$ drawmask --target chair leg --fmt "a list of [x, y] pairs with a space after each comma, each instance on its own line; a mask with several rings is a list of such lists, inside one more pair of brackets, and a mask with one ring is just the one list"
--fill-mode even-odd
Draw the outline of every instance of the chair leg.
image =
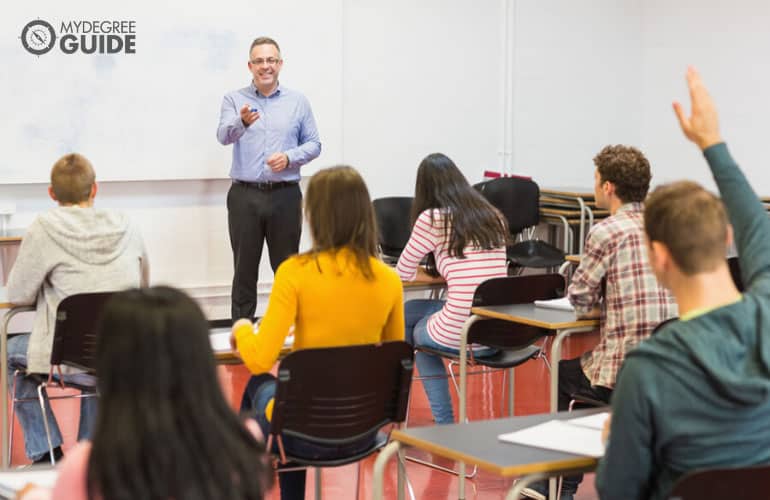
[[51, 465], [54, 466], [55, 464], [55, 460], [50, 431], [49, 424], [46, 413], [45, 408], [45, 398], [43, 394], [43, 388], [45, 387], [45, 383], [39, 384], [37, 389], [40, 406], [41, 411], [49, 449], [49, 453]]
[[315, 496], [316, 500], [321, 500], [322, 496], [321, 477], [321, 468], [316, 466], [315, 471]]
[[509, 391], [508, 390], [509, 402], [509, 416], [514, 417], [514, 395], [515, 385], [514, 372], [514, 368], [511, 368], [507, 371], [510, 373], [508, 385]]
[[357, 463], [356, 480], [356, 499], [358, 500], [360, 497], [360, 484], [361, 466], [361, 462], [360, 459]]
[[16, 370], [13, 375], [13, 383], [11, 395], [11, 410], [9, 424], [9, 434], [7, 452], [8, 461], [7, 462], [10, 467], [13, 445], [14, 427], [15, 427], [14, 423], [15, 413], [16, 399], [15, 395], [16, 393], [16, 389], [17, 377], [19, 372]]

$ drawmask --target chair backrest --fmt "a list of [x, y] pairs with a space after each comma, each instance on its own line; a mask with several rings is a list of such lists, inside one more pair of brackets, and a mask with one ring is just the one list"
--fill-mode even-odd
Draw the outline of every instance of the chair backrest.
[[60, 365], [68, 365], [93, 372], [95, 370], [97, 335], [97, 329], [105, 303], [110, 299], [115, 292], [98, 292], [77, 294], [69, 296], [62, 300], [57, 309], [52, 351], [50, 362], [51, 366]]
[[270, 433], [275, 436], [288, 435], [323, 444], [343, 444], [355, 441], [376, 431], [388, 423], [401, 422], [405, 419], [413, 365], [413, 347], [403, 341], [340, 347], [298, 350], [288, 355], [280, 364]]
[[502, 177], [475, 185], [476, 189], [480, 191], [489, 202], [499, 210], [505, 216], [512, 234], [517, 234], [527, 228], [537, 226], [539, 222], [539, 186], [530, 179], [515, 177]]
[[473, 302], [473, 307], [529, 303], [539, 300], [544, 300], [556, 298], [563, 296], [566, 287], [565, 278], [561, 274], [553, 273], [549, 274], [540, 274], [504, 277], [488, 279], [480, 284], [474, 293]]
[[398, 257], [408, 242], [412, 227], [411, 220], [412, 197], [384, 197], [372, 201], [379, 232], [379, 242], [382, 252], [389, 256]]
[[669, 496], [669, 500], [700, 500], [710, 498], [739, 498], [743, 500], [764, 500], [768, 498], [770, 489], [770, 464], [766, 465], [735, 468], [716, 468], [690, 472], [681, 477], [675, 484]]
[[[563, 276], [555, 273], [494, 278], [487, 280], [479, 285], [474, 293], [473, 306], [490, 306], [512, 304], [530, 303], [536, 300], [545, 300], [561, 297], [565, 290], [565, 280]], [[468, 332], [468, 343], [478, 343], [498, 349], [513, 349], [526, 347], [538, 339], [552, 332], [531, 325], [521, 325], [498, 319], [490, 319], [473, 323]], [[512, 330], [516, 330], [516, 335], [511, 334]]]

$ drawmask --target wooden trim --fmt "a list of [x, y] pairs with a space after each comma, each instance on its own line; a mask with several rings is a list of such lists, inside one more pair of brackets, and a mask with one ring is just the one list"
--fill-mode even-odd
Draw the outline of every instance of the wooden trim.
[[540, 321], [530, 318], [522, 316], [515, 316], [494, 311], [489, 310], [482, 307], [473, 307], [470, 313], [487, 318], [499, 319], [516, 323], [539, 327], [551, 330], [560, 330], [570, 328], [578, 328], [595, 326], [599, 325], [599, 319], [576, 319], [572, 321], [553, 323]]

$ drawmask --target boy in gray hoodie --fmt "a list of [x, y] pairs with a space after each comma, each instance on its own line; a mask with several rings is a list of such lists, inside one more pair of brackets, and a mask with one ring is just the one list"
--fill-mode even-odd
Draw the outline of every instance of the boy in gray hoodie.
[[[720, 137], [716, 108], [696, 72], [691, 67], [687, 74], [693, 113], [687, 118], [678, 102], [674, 107], [685, 135], [703, 151], [725, 204], [694, 182], [678, 182], [657, 188], [647, 199], [644, 217], [651, 265], [659, 281], [675, 295], [681, 319], [667, 323], [626, 357], [612, 399], [613, 412], [608, 447], [597, 472], [596, 485], [601, 499], [666, 499], [675, 482], [688, 471], [706, 468], [770, 463], [770, 280], [770, 218]], [[725, 257], [732, 229], [740, 258], [745, 294], [735, 288]]]
[[[36, 218], [26, 232], [7, 283], [8, 297], [13, 304], [37, 304], [31, 333], [13, 337], [8, 341], [9, 385], [13, 387], [13, 374], [18, 368], [27, 373], [49, 373], [56, 310], [61, 300], [73, 294], [90, 292], [111, 291], [147, 285], [149, 272], [143, 241], [138, 231], [123, 214], [93, 207], [97, 187], [93, 166], [80, 154], [68, 154], [59, 159], [52, 168], [49, 195], [59, 206]], [[16, 414], [24, 432], [26, 456], [35, 462], [46, 462], [51, 459], [39, 404], [35, 401], [18, 403]], [[78, 440], [89, 437], [95, 417], [96, 398], [82, 398]], [[30, 376], [20, 375], [15, 382], [15, 398], [37, 398], [37, 384]], [[61, 433], [46, 401], [46, 409], [55, 457], [61, 457]], [[64, 380], [89, 385], [89, 375], [65, 372]]]

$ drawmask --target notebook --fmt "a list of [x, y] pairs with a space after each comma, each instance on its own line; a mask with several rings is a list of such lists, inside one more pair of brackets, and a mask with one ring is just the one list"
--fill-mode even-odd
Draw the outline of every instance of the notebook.
[[574, 309], [566, 296], [561, 298], [546, 300], [537, 300], [534, 302], [537, 307], [547, 308], [568, 311], [574, 311]]
[[510, 433], [502, 434], [497, 437], [501, 441], [592, 457], [599, 458], [604, 455], [604, 445], [601, 439], [602, 428], [609, 415], [606, 411], [595, 415], [568, 420], [552, 420], [524, 429]]

